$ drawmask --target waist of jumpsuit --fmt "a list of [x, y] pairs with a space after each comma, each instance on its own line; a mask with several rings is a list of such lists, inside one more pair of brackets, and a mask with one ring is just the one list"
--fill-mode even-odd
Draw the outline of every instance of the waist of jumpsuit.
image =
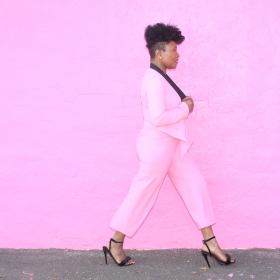
[[152, 141], [157, 141], [157, 139], [161, 139], [161, 141], [170, 139], [177, 139], [180, 146], [180, 153], [181, 159], [189, 149], [190, 145], [187, 138], [186, 132], [185, 121], [183, 120], [179, 121], [181, 122], [176, 123], [176, 127], [174, 124], [170, 125], [162, 126], [155, 126], [148, 121], [149, 120], [144, 120], [144, 125], [139, 134], [138, 137], [143, 137], [148, 136], [151, 140]]

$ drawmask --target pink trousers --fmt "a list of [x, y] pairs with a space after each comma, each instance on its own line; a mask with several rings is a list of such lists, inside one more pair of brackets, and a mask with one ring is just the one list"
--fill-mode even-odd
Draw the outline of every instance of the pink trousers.
[[138, 173], [133, 180], [128, 194], [114, 216], [110, 224], [111, 228], [124, 234], [129, 237], [133, 236], [139, 228], [147, 216], [154, 204], [161, 186], [167, 174], [168, 175], [184, 202], [192, 218], [199, 229], [209, 226], [215, 223], [206, 183], [202, 175], [190, 154], [186, 152], [182, 159], [180, 156], [180, 140], [177, 139], [167, 134], [153, 129], [143, 128], [140, 133], [137, 140], [137, 152], [139, 159], [139, 169]]

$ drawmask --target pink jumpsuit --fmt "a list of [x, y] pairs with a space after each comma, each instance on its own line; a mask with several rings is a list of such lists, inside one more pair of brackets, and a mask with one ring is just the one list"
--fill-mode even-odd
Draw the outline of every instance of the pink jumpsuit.
[[215, 223], [206, 183], [197, 166], [188, 151], [189, 145], [187, 138], [185, 120], [188, 117], [189, 111], [187, 104], [181, 101], [179, 96], [169, 84], [159, 73], [152, 69], [148, 69], [145, 74], [143, 79], [141, 91], [141, 97], [143, 109], [144, 125], [137, 138], [137, 152], [139, 160], [139, 168], [138, 173], [133, 180], [128, 194], [114, 216], [110, 224], [111, 228], [124, 234], [129, 237], [133, 236], [139, 228], [147, 216], [154, 204], [161, 186], [167, 174], [168, 175], [184, 202], [191, 216], [199, 229], [209, 226]]

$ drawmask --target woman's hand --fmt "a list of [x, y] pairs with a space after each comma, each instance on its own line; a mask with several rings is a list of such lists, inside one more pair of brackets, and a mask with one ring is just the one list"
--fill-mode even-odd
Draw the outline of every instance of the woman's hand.
[[188, 105], [189, 109], [189, 112], [192, 113], [194, 108], [194, 104], [193, 100], [191, 96], [188, 96], [186, 97], [181, 101], [184, 102]]

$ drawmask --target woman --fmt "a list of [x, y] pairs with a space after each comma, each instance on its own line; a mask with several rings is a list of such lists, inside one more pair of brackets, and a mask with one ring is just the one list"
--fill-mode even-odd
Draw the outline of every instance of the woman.
[[117, 265], [122, 266], [132, 265], [136, 262], [124, 254], [123, 243], [125, 236], [132, 237], [142, 224], [155, 202], [157, 195], [166, 175], [168, 175], [184, 202], [189, 212], [197, 226], [201, 231], [204, 238], [201, 252], [210, 268], [207, 256], [213, 256], [220, 264], [229, 265], [236, 261], [221, 250], [215, 238], [211, 227], [215, 222], [205, 181], [188, 151], [189, 146], [186, 133], [185, 120], [193, 110], [194, 106], [193, 99], [189, 96], [182, 100], [173, 88], [165, 78], [167, 69], [176, 69], [179, 58], [177, 45], [182, 43], [185, 39], [180, 30], [175, 26], [159, 23], [152, 26], [148, 26], [145, 31], [145, 37], [151, 60], [151, 67], [146, 72], [143, 79], [141, 91], [141, 97], [144, 119], [144, 126], [137, 137], [137, 152], [139, 159], [139, 172], [134, 178], [129, 193], [112, 219], [110, 226], [116, 232], [107, 245], [103, 247], [107, 265], [107, 253], [111, 256]]

